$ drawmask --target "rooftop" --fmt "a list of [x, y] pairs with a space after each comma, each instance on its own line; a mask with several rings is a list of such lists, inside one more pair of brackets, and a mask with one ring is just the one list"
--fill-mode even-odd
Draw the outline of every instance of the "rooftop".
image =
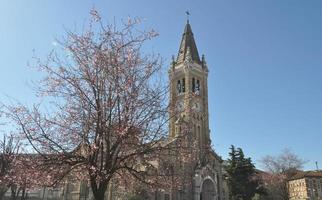
[[185, 27], [181, 42], [177, 58], [177, 63], [180, 63], [184, 61], [186, 57], [187, 56], [191, 56], [192, 61], [196, 62], [197, 63], [201, 63], [199, 55], [191, 27], [189, 23], [189, 21], [187, 21], [187, 23]]
[[292, 177], [291, 176], [290, 180], [293, 180], [305, 178], [322, 178], [322, 171], [320, 170], [317, 170], [313, 171], [300, 171]]

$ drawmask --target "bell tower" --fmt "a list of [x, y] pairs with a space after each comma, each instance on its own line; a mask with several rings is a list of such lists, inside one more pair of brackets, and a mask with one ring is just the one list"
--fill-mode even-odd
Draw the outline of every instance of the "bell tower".
[[191, 133], [192, 137], [198, 144], [200, 149], [202, 149], [210, 144], [209, 118], [208, 109], [208, 84], [207, 86], [208, 68], [204, 56], [200, 59], [189, 20], [187, 20], [181, 42], [177, 58], [173, 58], [169, 70], [170, 92], [170, 107], [169, 112], [170, 116], [169, 129], [169, 137], [174, 138], [184, 134]]

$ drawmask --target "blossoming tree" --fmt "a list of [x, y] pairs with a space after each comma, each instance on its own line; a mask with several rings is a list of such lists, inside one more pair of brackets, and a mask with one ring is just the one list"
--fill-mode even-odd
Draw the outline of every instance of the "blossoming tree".
[[130, 176], [143, 180], [145, 171], [138, 164], [144, 167], [145, 157], [161, 151], [163, 145], [157, 145], [166, 132], [167, 116], [166, 94], [167, 88], [159, 75], [162, 65], [162, 60], [157, 56], [143, 53], [143, 44], [157, 35], [154, 31], [139, 31], [138, 26], [139, 20], [128, 20], [120, 29], [115, 25], [105, 24], [96, 10], [92, 10], [89, 24], [86, 30], [81, 33], [69, 31], [64, 39], [57, 42], [60, 49], [54, 49], [45, 61], [38, 59], [36, 66], [44, 75], [44, 79], [40, 82], [37, 91], [42, 97], [49, 99], [45, 110], [39, 103], [31, 108], [21, 104], [6, 106], [5, 113], [18, 125], [20, 133], [36, 153], [40, 156], [42, 165], [57, 171], [54, 176], [49, 176], [49, 180], [59, 182], [71, 174], [77, 179], [82, 180], [86, 179], [90, 184], [95, 200], [102, 200], [111, 180], [116, 177], [120, 178]]

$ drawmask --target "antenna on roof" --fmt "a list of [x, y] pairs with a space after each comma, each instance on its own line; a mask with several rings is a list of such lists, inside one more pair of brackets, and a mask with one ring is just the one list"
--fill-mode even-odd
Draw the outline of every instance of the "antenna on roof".
[[315, 162], [316, 166], [316, 170], [318, 171], [319, 170], [318, 166], [318, 162], [317, 161]]

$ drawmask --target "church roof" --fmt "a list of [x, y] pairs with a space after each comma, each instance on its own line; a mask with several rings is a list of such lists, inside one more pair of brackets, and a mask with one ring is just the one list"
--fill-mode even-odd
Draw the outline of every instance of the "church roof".
[[322, 172], [321, 170], [318, 170], [314, 171], [299, 171], [297, 174], [290, 178], [290, 180], [293, 180], [305, 178], [322, 178]]
[[187, 56], [190, 57], [191, 60], [197, 63], [201, 63], [197, 48], [196, 44], [194, 39], [192, 30], [188, 20], [186, 25], [184, 31], [181, 42], [177, 58], [177, 63], [179, 63], [183, 62], [186, 58]]

